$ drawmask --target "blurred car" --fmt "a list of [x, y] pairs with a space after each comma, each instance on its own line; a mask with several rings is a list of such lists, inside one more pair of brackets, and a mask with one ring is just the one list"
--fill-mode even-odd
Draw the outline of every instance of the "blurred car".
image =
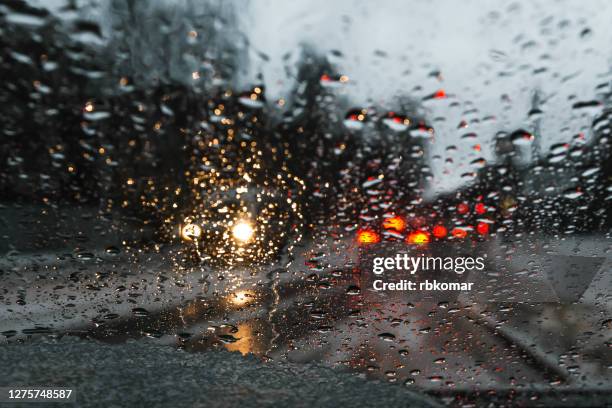
[[194, 259], [211, 263], [222, 263], [229, 265], [240, 263], [256, 263], [276, 257], [286, 245], [291, 235], [296, 234], [293, 238], [298, 239], [297, 233], [299, 220], [298, 204], [288, 197], [284, 191], [246, 183], [236, 188], [223, 188], [206, 195], [202, 202], [195, 205], [179, 225], [180, 237]]
[[270, 113], [266, 108], [263, 87], [255, 86], [245, 92], [235, 93], [228, 89], [210, 99], [197, 127], [185, 132], [189, 137], [185, 147], [185, 153], [189, 161], [188, 169], [183, 176], [187, 178], [187, 191], [175, 219], [179, 226], [172, 235], [180, 237], [191, 258], [210, 263], [232, 265], [239, 263], [257, 263], [274, 259], [282, 250], [300, 240], [303, 223], [301, 197], [305, 185], [300, 177], [290, 172], [286, 164], [289, 154], [276, 140], [270, 122]]

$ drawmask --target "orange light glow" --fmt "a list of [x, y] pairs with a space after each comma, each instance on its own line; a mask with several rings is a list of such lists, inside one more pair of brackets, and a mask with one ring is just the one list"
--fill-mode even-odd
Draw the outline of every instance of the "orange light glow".
[[232, 294], [227, 297], [230, 303], [236, 306], [243, 306], [248, 304], [254, 301], [255, 296], [253, 292], [246, 290], [239, 290]]
[[437, 238], [442, 238], [446, 236], [448, 232], [446, 228], [442, 225], [438, 225], [433, 228], [433, 235]]
[[466, 230], [462, 228], [454, 228], [452, 231], [452, 235], [457, 238], [465, 238], [468, 234], [467, 230]]
[[476, 227], [477, 231], [480, 235], [487, 235], [489, 232], [489, 224], [485, 222], [479, 222]]
[[410, 233], [407, 239], [407, 242], [413, 244], [425, 244], [430, 242], [430, 234], [424, 231], [416, 231], [411, 233]]
[[379, 235], [375, 232], [371, 230], [360, 230], [357, 234], [357, 240], [359, 244], [372, 244], [377, 243], [381, 240], [380, 239]]
[[392, 216], [394, 217], [386, 218], [383, 222], [383, 228], [388, 229], [392, 229], [397, 231], [400, 232], [404, 230], [406, 226], [406, 222], [405, 221], [402, 217], [398, 216]]

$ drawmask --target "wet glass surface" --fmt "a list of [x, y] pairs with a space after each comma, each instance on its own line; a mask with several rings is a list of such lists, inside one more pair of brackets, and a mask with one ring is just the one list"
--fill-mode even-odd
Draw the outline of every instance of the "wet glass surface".
[[[28, 1], [12, 0], [0, 4], [0, 236], [0, 343], [30, 342], [35, 337], [75, 336], [118, 344], [135, 337], [199, 353], [219, 347], [269, 360], [314, 361], [438, 396], [444, 403], [461, 406], [481, 402], [536, 404], [554, 394], [580, 405], [582, 396], [598, 394], [610, 399], [612, 356], [611, 140], [612, 34], [608, 27], [612, 9], [606, 2], [479, 3], [419, 2], [409, 5], [313, 2], [246, 2]], [[364, 284], [365, 258], [378, 245], [400, 245], [412, 256], [475, 256], [487, 259], [476, 293], [409, 299], [401, 292], [376, 292]]]

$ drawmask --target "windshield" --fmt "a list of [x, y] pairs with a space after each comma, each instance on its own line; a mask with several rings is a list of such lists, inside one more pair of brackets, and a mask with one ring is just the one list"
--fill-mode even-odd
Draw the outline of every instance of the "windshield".
[[[305, 367], [312, 363], [361, 377], [366, 385], [388, 383], [434, 404], [457, 406], [506, 405], [596, 406], [612, 400], [611, 203], [612, 59], [610, 21], [612, 9], [606, 2], [487, 3], [475, 1], [357, 2], [183, 1], [11, 0], [0, 5], [0, 169], [0, 350], [26, 354], [41, 341], [79, 338], [84, 347], [122, 349], [142, 341], [207, 357], [223, 349], [245, 355], [234, 364], [248, 364], [248, 354], [268, 363]], [[0, 387], [47, 382], [26, 363], [19, 376], [0, 381]]]

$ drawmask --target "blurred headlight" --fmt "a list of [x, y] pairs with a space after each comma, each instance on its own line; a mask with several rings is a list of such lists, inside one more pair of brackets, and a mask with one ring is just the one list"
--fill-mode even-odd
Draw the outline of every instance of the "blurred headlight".
[[187, 224], [182, 225], [180, 231], [181, 238], [188, 241], [196, 240], [201, 236], [202, 230], [200, 226], [196, 224], [190, 223], [185, 223]]
[[240, 243], [248, 243], [253, 237], [255, 232], [251, 222], [247, 220], [239, 220], [233, 225], [232, 230], [232, 237]]

